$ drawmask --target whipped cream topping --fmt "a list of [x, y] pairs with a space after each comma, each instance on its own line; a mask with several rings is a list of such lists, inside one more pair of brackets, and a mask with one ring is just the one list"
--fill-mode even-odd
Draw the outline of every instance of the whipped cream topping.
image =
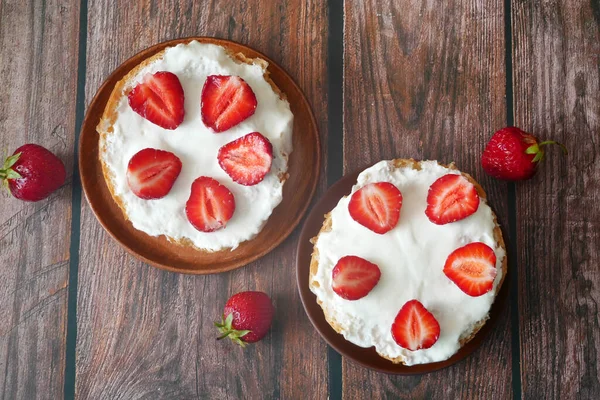
[[[478, 210], [472, 215], [460, 221], [443, 225], [436, 225], [429, 221], [425, 213], [428, 189], [435, 180], [446, 174], [459, 174], [460, 172], [439, 165], [434, 161], [422, 162], [420, 171], [409, 167], [396, 169], [391, 161], [382, 161], [360, 173], [352, 193], [369, 183], [390, 182], [399, 188], [403, 197], [400, 219], [396, 227], [384, 235], [376, 234], [353, 220], [348, 211], [349, 196], [342, 198], [331, 213], [332, 231], [321, 233], [315, 245], [319, 253], [318, 270], [313, 279], [311, 287], [327, 314], [339, 324], [346, 339], [361, 347], [375, 346], [377, 353], [390, 358], [399, 358], [408, 365], [436, 362], [448, 359], [460, 348], [459, 340], [471, 333], [476, 323], [486, 318], [495, 297], [495, 291], [502, 278], [502, 262], [506, 253], [494, 237], [494, 223], [492, 211], [485, 200], [481, 199]], [[497, 274], [492, 291], [478, 297], [471, 297], [460, 290], [442, 271], [448, 255], [457, 248], [476, 241], [482, 242], [494, 249], [497, 259]], [[392, 339], [391, 326], [401, 307], [410, 299], [417, 299], [434, 315], [440, 325], [440, 338], [431, 348], [413, 351], [402, 348]], [[339, 259], [347, 255], [355, 255], [377, 264], [381, 271], [380, 281], [368, 295], [356, 301], [344, 300], [332, 291], [332, 270]]]
[[[235, 249], [241, 242], [251, 239], [259, 233], [274, 209], [281, 202], [283, 185], [280, 180], [287, 170], [288, 157], [292, 150], [292, 138], [293, 116], [288, 102], [280, 98], [263, 76], [266, 67], [262, 65], [239, 63], [232, 59], [221, 46], [192, 41], [188, 44], [181, 44], [166, 50], [162, 58], [143, 68], [126, 88], [117, 108], [117, 117], [111, 134], [106, 135], [105, 150], [101, 155], [112, 175], [115, 195], [121, 199], [128, 218], [135, 228], [153, 236], [163, 235], [178, 240], [188, 238], [196, 247], [209, 251], [216, 251], [226, 248]], [[237, 75], [244, 79], [255, 93], [258, 104], [254, 115], [232, 128], [222, 133], [215, 133], [203, 124], [200, 113], [201, 93], [205, 81], [208, 75]], [[183, 123], [174, 130], [166, 130], [143, 118], [132, 110], [125, 93], [143, 80], [144, 75], [166, 70], [177, 75], [183, 87], [185, 95], [185, 117]], [[134, 195], [127, 185], [126, 174], [128, 162], [133, 155], [144, 148], [156, 148], [172, 152], [181, 159], [183, 168], [170, 193], [162, 199], [144, 200]], [[217, 154], [220, 147], [242, 136], [255, 131], [259, 132], [270, 140], [273, 146], [273, 161], [271, 169], [262, 182], [252, 186], [245, 186], [235, 183], [218, 165]], [[209, 176], [224, 184], [235, 196], [236, 209], [233, 216], [224, 229], [208, 233], [198, 231], [188, 221], [185, 212], [185, 206], [190, 194], [192, 182], [200, 176]]]

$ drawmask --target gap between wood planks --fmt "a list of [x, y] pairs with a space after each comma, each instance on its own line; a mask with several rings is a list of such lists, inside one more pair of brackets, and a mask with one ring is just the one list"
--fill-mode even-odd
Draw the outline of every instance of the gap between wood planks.
[[73, 171], [72, 186], [72, 212], [69, 272], [67, 327], [65, 358], [64, 399], [75, 399], [76, 360], [77, 318], [76, 319], [77, 305], [78, 271], [79, 259], [81, 207], [82, 190], [79, 172], [79, 137], [85, 111], [85, 98], [86, 66], [88, 7], [87, 0], [80, 0], [80, 6], [78, 48], [78, 64], [76, 98], [76, 110]]
[[[510, 289], [509, 293], [510, 301], [511, 341], [511, 362], [513, 399], [522, 399], [522, 394], [521, 381], [520, 358], [519, 318], [518, 295], [518, 254], [517, 247], [516, 188], [514, 183], [509, 182], [507, 195], [509, 234], [508, 247], [509, 267], [511, 270]], [[504, 14], [505, 22], [505, 64], [506, 86], [506, 126], [514, 126], [514, 104], [513, 81], [512, 34], [512, 9], [511, 0], [505, 0]]]
[[[343, 177], [343, 72], [344, 40], [344, 0], [329, 0], [328, 5], [328, 47], [327, 51], [328, 95], [328, 119], [327, 170], [327, 186], [329, 187]], [[343, 386], [342, 375], [342, 356], [329, 346], [327, 354], [328, 362], [328, 383], [329, 399], [334, 400], [342, 399]]]

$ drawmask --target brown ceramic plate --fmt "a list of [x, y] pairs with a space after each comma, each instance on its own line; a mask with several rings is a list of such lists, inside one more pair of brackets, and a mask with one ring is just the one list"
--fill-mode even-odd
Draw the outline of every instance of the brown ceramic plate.
[[508, 295], [508, 283], [510, 279], [511, 269], [509, 268], [507, 277], [491, 308], [490, 318], [477, 334], [453, 356], [447, 360], [440, 362], [410, 366], [395, 364], [390, 361], [379, 356], [373, 347], [369, 348], [364, 348], [357, 346], [346, 340], [329, 325], [324, 316], [323, 312], [309, 286], [309, 275], [311, 256], [313, 249], [310, 239], [316, 236], [322, 227], [324, 216], [334, 208], [342, 197], [349, 194], [362, 170], [346, 175], [329, 189], [312, 210], [306, 220], [300, 236], [297, 252], [297, 281], [301, 299], [307, 314], [313, 325], [328, 344], [345, 357], [360, 365], [378, 371], [391, 374], [408, 375], [428, 373], [444, 368], [456, 363], [471, 354], [480, 346], [487, 334], [491, 331], [505, 306]]
[[[127, 250], [140, 259], [156, 267], [175, 272], [201, 274], [224, 272], [243, 266], [263, 256], [280, 244], [295, 228], [306, 211], [316, 187], [320, 165], [320, 145], [316, 123], [309, 104], [298, 86], [284, 70], [264, 55], [243, 45], [226, 40], [202, 37], [194, 37], [169, 41], [155, 45], [137, 54], [120, 65], [105, 81], [90, 104], [82, 126], [79, 152], [79, 167], [82, 185], [88, 201], [96, 217], [109, 234]], [[164, 236], [153, 237], [135, 229], [125, 218], [111, 196], [103, 176], [98, 154], [99, 137], [96, 128], [115, 84], [143, 60], [166, 48], [193, 40], [220, 45], [235, 52], [241, 52], [249, 58], [260, 57], [269, 63], [270, 77], [286, 95], [294, 115], [293, 149], [288, 166], [289, 178], [283, 188], [283, 200], [273, 213], [262, 231], [252, 240], [243, 243], [233, 251], [226, 250], [212, 253], [207, 253], [169, 242]]]

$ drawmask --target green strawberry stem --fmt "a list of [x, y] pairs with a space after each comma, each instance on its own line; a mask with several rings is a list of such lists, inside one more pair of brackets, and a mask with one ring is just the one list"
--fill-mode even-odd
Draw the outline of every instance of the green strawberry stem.
[[540, 143], [536, 143], [528, 147], [525, 152], [527, 154], [536, 155], [532, 160], [533, 163], [539, 162], [544, 159], [545, 153], [541, 146], [552, 145], [559, 145], [562, 149], [565, 154], [568, 154], [567, 147], [562, 144], [555, 141], [548, 140], [550, 141], [545, 141]]
[[250, 330], [237, 330], [232, 327], [233, 318], [233, 314], [229, 314], [225, 319], [225, 316], [222, 317], [221, 323], [215, 322], [214, 324], [222, 334], [216, 340], [221, 340], [227, 337], [231, 339], [235, 343], [236, 343], [242, 347], [246, 347], [246, 342], [242, 341], [242, 337], [251, 332]]
[[564, 154], [568, 154], [568, 150], [567, 150], [566, 146], [560, 143], [555, 141], [550, 140], [548, 141], [544, 141], [538, 144], [539, 147], [547, 145], [559, 145], [563, 151]]

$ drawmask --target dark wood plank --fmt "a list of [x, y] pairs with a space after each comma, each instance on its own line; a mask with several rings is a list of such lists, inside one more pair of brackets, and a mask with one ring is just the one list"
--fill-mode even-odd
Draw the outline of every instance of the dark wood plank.
[[[435, 159], [445, 162], [455, 161], [459, 168], [472, 174], [487, 191], [490, 203], [498, 214], [502, 226], [507, 224], [507, 186], [486, 177], [480, 166], [480, 155], [491, 133], [506, 124], [504, 45], [504, 7], [496, 1], [407, 2], [409, 3], [369, 1], [345, 3], [344, 140], [346, 172], [363, 167], [382, 159], [400, 158]], [[424, 376], [398, 377], [379, 374], [363, 369], [344, 359], [343, 364], [343, 398], [508, 398], [512, 397], [511, 376], [510, 323], [507, 309], [498, 322], [495, 331], [470, 358], [447, 369]]]
[[558, 148], [548, 150], [545, 164], [531, 181], [516, 186], [519, 254], [519, 310], [523, 393], [526, 398], [565, 398], [600, 399], [600, 334], [598, 302], [600, 298], [600, 191], [600, 82], [600, 4], [596, 1], [564, 1], [539, 2], [513, 1], [513, 37], [515, 124], [543, 139], [553, 139], [564, 142], [570, 150], [568, 157], [562, 156]]
[[[297, 294], [294, 261], [298, 231], [266, 257], [238, 271], [214, 276], [186, 276], [163, 272], [143, 264], [127, 254], [100, 228], [86, 202], [82, 208], [81, 262], [79, 270], [77, 367], [76, 395], [81, 399], [112, 398], [132, 399], [152, 396], [159, 398], [327, 398], [326, 347], [308, 321]], [[123, 60], [148, 46], [163, 40], [185, 36], [203, 35], [234, 39], [262, 51], [281, 65], [295, 78], [313, 105], [323, 138], [326, 132], [326, 59], [327, 21], [325, 4], [297, 0], [292, 2], [264, 1], [247, 3], [214, 1], [181, 3], [139, 1], [113, 7], [111, 1], [90, 2], [86, 97], [88, 102], [105, 77]], [[242, 351], [228, 343], [215, 341], [215, 329], [212, 324], [220, 315], [223, 306], [230, 294], [249, 289], [263, 290], [272, 296], [277, 311], [271, 334], [261, 342]]]
[[0, 213], [0, 330], [0, 399], [56, 399], [62, 397], [64, 380], [71, 208], [71, 188], [70, 179], [73, 163], [73, 147], [75, 110], [77, 50], [78, 5], [64, 5], [59, 2], [8, 2], [0, 0], [0, 74], [2, 78], [0, 89], [0, 154], [2, 158], [24, 143], [38, 143], [54, 151], [64, 161], [69, 177], [67, 183], [47, 199], [36, 203], [21, 202], [2, 190]]

